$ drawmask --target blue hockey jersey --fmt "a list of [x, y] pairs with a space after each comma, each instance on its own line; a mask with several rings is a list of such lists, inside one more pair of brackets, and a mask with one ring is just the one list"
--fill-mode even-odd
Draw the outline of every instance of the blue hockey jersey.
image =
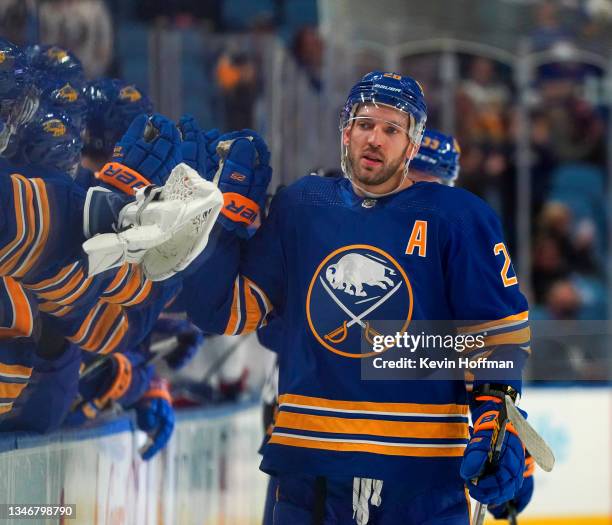
[[520, 369], [529, 351], [528, 306], [519, 288], [497, 217], [485, 203], [467, 191], [433, 183], [419, 182], [396, 194], [375, 200], [358, 197], [348, 180], [305, 177], [278, 195], [265, 222], [251, 241], [242, 242], [218, 230], [212, 254], [207, 248], [199, 270], [186, 279], [181, 301], [196, 323], [206, 330], [238, 335], [259, 328], [272, 311], [281, 319], [282, 329], [279, 345], [279, 411], [273, 434], [265, 447], [262, 468], [270, 473], [290, 471], [327, 476], [349, 475], [380, 479], [413, 478], [415, 490], [424, 490], [443, 477], [457, 479], [462, 454], [468, 439], [468, 397], [463, 381], [363, 380], [363, 363], [378, 356], [361, 351], [362, 336], [376, 332], [382, 320], [397, 320], [399, 332], [418, 320], [447, 320], [456, 322], [458, 333], [483, 336], [484, 345], [479, 354], [493, 360], [497, 352], [512, 356]]

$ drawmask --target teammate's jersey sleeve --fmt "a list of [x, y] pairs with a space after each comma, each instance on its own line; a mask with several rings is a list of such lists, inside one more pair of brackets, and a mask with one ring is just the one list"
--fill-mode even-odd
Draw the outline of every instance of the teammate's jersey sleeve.
[[511, 359], [519, 370], [510, 376], [508, 383], [517, 378], [530, 351], [530, 330], [528, 320], [528, 303], [519, 288], [518, 280], [505, 244], [499, 220], [493, 211], [483, 202], [470, 198], [466, 207], [448, 226], [448, 235], [443, 258], [449, 300], [459, 334], [481, 337], [485, 346], [476, 345], [468, 352], [471, 358], [485, 357], [491, 359]]
[[233, 335], [249, 333], [264, 325], [267, 317], [273, 309], [281, 311], [284, 305], [285, 287], [285, 271], [280, 229], [281, 217], [277, 198], [273, 203], [269, 214], [255, 235], [249, 241], [243, 241], [217, 224], [211, 236], [211, 241], [200, 260], [195, 263], [196, 271], [184, 278], [183, 289], [175, 307], [187, 312], [195, 324], [206, 332]]
[[30, 178], [17, 174], [0, 177], [0, 275], [21, 278], [34, 275], [43, 270], [48, 271], [61, 266], [70, 258], [77, 257], [82, 243], [82, 212], [85, 195], [81, 189], [68, 182], [57, 179], [45, 180], [38, 178]]

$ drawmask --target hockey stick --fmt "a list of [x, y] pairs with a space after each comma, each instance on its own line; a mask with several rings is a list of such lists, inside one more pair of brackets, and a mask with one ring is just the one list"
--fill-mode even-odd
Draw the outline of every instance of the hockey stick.
[[517, 512], [515, 506], [511, 503], [507, 503], [508, 519], [509, 524], [512, 525], [518, 525], [517, 516]]
[[549, 472], [553, 469], [555, 461], [554, 455], [550, 447], [522, 415], [515, 405], [510, 397], [506, 394], [505, 399], [505, 405], [508, 418], [514, 427], [520, 439], [535, 461], [544, 471]]
[[225, 363], [229, 358], [239, 347], [243, 341], [242, 338], [236, 342], [227, 349], [222, 355], [218, 357], [206, 371], [204, 375], [200, 381], [203, 384], [207, 383], [211, 378]]

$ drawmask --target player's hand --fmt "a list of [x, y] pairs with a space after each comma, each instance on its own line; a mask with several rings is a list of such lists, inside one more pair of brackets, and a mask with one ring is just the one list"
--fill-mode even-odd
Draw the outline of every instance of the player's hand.
[[515, 496], [511, 501], [497, 505], [491, 505], [487, 508], [495, 518], [499, 520], [508, 518], [511, 508], [517, 514], [523, 511], [529, 503], [532, 497], [534, 489], [534, 479], [533, 474], [535, 467], [534, 459], [527, 451], [525, 462], [525, 468], [523, 476], [523, 484]]
[[[227, 229], [235, 232], [240, 236], [246, 238], [251, 237], [260, 222], [260, 215], [266, 196], [266, 191], [272, 177], [272, 170], [269, 165], [270, 154], [266, 144], [262, 137], [252, 130], [245, 129], [220, 136], [213, 144], [216, 152], [214, 158], [218, 160], [218, 167], [212, 180], [217, 181], [218, 185], [224, 196], [224, 206], [219, 217], [220, 223]], [[210, 180], [211, 172], [206, 176]]]
[[126, 356], [120, 353], [115, 353], [103, 359], [102, 363], [79, 381], [79, 398], [66, 419], [66, 423], [70, 425], [79, 425], [90, 419], [94, 419], [102, 411], [110, 407], [113, 403], [121, 401], [128, 393], [132, 384], [133, 374], [132, 364]]
[[[212, 176], [216, 170], [219, 158], [215, 158], [215, 150], [213, 144], [220, 136], [219, 131], [215, 129], [206, 132], [201, 129], [193, 116], [189, 115], [183, 115], [179, 121], [178, 126], [182, 136], [182, 155], [183, 161], [196, 171], [204, 178], [208, 180], [212, 180]], [[210, 173], [210, 177], [206, 175]]]
[[175, 423], [175, 417], [167, 382], [161, 379], [156, 379], [151, 384], [151, 388], [135, 406], [137, 417], [137, 424], [139, 429], [147, 433], [148, 437], [147, 442], [140, 452], [144, 460], [148, 460], [165, 447], [171, 437]]
[[[472, 418], [474, 422], [473, 434], [469, 443], [465, 450], [460, 470], [460, 475], [465, 481], [471, 496], [484, 504], [499, 504], [512, 500], [518, 492], [523, 482], [523, 473], [525, 466], [525, 458], [524, 447], [512, 425], [508, 423], [498, 464], [489, 471], [485, 472], [492, 436], [494, 422], [499, 415], [502, 400], [496, 401], [489, 400], [482, 402], [472, 410]], [[479, 479], [475, 485], [473, 479]]]
[[103, 182], [128, 194], [133, 194], [136, 189], [151, 184], [163, 186], [174, 167], [182, 161], [181, 140], [179, 131], [171, 120], [157, 113], [151, 117], [143, 114], [136, 117], [120, 141], [116, 144], [111, 161], [104, 166], [96, 176]]
[[175, 370], [179, 369], [186, 365], [195, 355], [202, 345], [204, 340], [203, 332], [199, 328], [189, 321], [185, 319], [178, 319], [170, 317], [162, 316], [156, 321], [153, 330], [154, 334], [169, 337], [173, 336], [177, 338], [178, 343], [175, 349], [164, 358], [169, 367]]

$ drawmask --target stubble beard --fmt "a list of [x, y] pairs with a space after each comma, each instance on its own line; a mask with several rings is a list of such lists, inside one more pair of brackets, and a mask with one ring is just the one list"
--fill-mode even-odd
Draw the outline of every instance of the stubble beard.
[[391, 161], [387, 164], [382, 166], [376, 170], [369, 171], [361, 167], [359, 163], [361, 155], [354, 152], [349, 147], [349, 151], [348, 155], [352, 176], [357, 183], [369, 186], [377, 186], [385, 183], [395, 175], [405, 160], [405, 153], [398, 158]]

